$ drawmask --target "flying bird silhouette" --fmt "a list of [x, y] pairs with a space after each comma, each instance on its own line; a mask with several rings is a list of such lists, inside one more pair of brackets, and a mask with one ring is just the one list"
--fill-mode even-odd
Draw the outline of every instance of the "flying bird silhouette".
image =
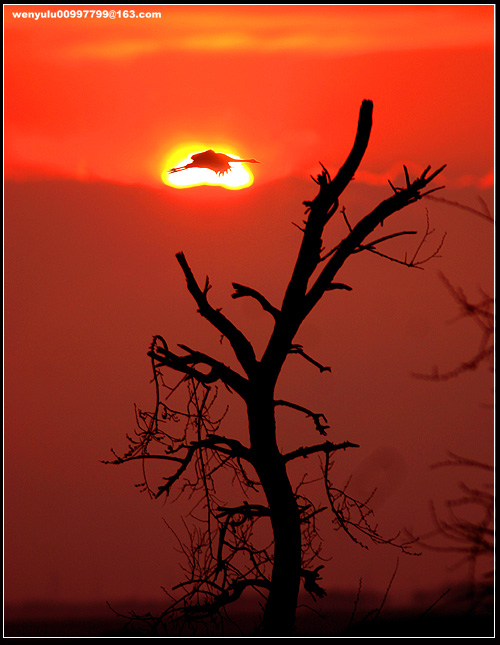
[[231, 163], [261, 163], [254, 159], [235, 159], [223, 153], [218, 153], [211, 149], [195, 154], [190, 156], [191, 162], [183, 166], [170, 169], [168, 174], [192, 168], [206, 168], [211, 170], [219, 175], [223, 175], [231, 170]]

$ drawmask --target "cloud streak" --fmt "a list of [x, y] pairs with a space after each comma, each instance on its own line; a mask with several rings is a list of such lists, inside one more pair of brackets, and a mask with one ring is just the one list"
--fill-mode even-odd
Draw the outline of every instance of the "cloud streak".
[[[64, 41], [57, 36], [50, 45], [71, 58], [87, 60], [127, 60], [156, 53], [179, 52], [221, 52], [265, 54], [276, 53], [302, 53], [332, 56], [363, 54], [370, 52], [399, 51], [439, 48], [491, 46], [494, 38], [494, 6], [456, 5], [381, 5], [360, 7], [352, 5], [306, 6], [302, 5], [258, 6], [184, 6], [156, 5], [143, 10], [161, 11], [161, 18], [117, 20], [72, 21], [70, 26], [71, 38]], [[40, 27], [35, 22], [9, 19], [8, 24], [18, 30], [35, 30]], [[44, 21], [44, 28], [53, 29], [55, 21]]]

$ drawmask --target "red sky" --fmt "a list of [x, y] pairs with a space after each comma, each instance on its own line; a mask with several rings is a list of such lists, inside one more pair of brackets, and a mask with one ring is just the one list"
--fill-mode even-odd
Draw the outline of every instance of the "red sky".
[[[384, 174], [402, 161], [421, 164], [431, 157], [439, 164], [443, 149], [452, 152], [454, 161], [449, 171], [452, 181], [492, 182], [493, 54], [493, 6], [320, 6], [157, 6], [148, 9], [161, 12], [162, 18], [138, 19], [13, 19], [10, 7], [6, 12], [5, 49], [6, 172], [38, 171], [156, 185], [164, 157], [187, 140], [226, 141], [247, 156], [260, 156], [264, 165], [259, 170], [261, 180], [307, 172], [317, 161], [321, 141], [323, 162], [336, 162], [349, 142], [361, 99], [374, 100], [378, 125], [363, 170], [366, 179], [377, 179], [369, 173]], [[470, 163], [470, 149], [474, 147], [474, 164]]]
[[[5, 596], [10, 603], [32, 600], [65, 601], [156, 596], [176, 558], [162, 520], [169, 506], [153, 505], [133, 487], [141, 473], [102, 466], [110, 447], [120, 448], [133, 426], [133, 403], [147, 405], [152, 396], [145, 352], [153, 334], [162, 333], [179, 342], [219, 351], [219, 343], [196, 314], [174, 260], [175, 251], [184, 250], [198, 275], [210, 274], [214, 295], [242, 327], [251, 323], [258, 347], [268, 328], [249, 303], [230, 300], [230, 281], [251, 285], [279, 301], [300, 240], [290, 222], [303, 218], [302, 202], [315, 194], [309, 175], [318, 171], [319, 160], [334, 171], [350, 149], [362, 99], [374, 101], [374, 127], [367, 154], [345, 200], [353, 219], [389, 193], [387, 179], [398, 180], [403, 162], [413, 171], [446, 163], [444, 196], [477, 207], [479, 196], [493, 205], [494, 63], [494, 5], [423, 5], [127, 6], [128, 10], [161, 12], [161, 18], [14, 18], [12, 13], [65, 9], [59, 5], [6, 5], [4, 34], [5, 236], [5, 468]], [[453, 494], [453, 484], [427, 469], [452, 449], [482, 460], [491, 458], [490, 375], [486, 369], [440, 386], [410, 379], [410, 372], [455, 364], [476, 351], [475, 327], [455, 321], [456, 310], [438, 277], [439, 270], [474, 296], [492, 282], [492, 229], [487, 223], [461, 210], [428, 202], [411, 208], [408, 218], [422, 228], [427, 205], [437, 234], [448, 232], [442, 258], [425, 272], [412, 272], [368, 258], [352, 264], [353, 296], [322, 304], [303, 331], [311, 351], [338, 366], [331, 382], [317, 386], [319, 374], [288, 369], [282, 384], [311, 408], [324, 408], [337, 434], [362, 444], [363, 450], [338, 467], [345, 477], [378, 451], [393, 457], [396, 495], [379, 510], [390, 531], [402, 524], [424, 531], [432, 525], [427, 501]], [[176, 148], [191, 142], [226, 144], [239, 156], [258, 158], [253, 186], [240, 191], [195, 188], [179, 191], [163, 186], [159, 175]], [[331, 574], [328, 583], [355, 587], [361, 574], [370, 585], [385, 588], [394, 566], [395, 554], [353, 556], [357, 564], [341, 578]], [[424, 562], [401, 564], [401, 594], [455, 577], [441, 557], [429, 554]], [[68, 10], [106, 10], [106, 5], [68, 5]], [[291, 436], [303, 443], [299, 419]]]

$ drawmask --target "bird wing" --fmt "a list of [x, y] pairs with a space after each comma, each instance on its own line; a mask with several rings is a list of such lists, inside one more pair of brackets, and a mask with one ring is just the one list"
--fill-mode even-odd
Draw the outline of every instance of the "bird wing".
[[212, 160], [217, 158], [218, 153], [216, 153], [211, 149], [205, 151], [191, 155], [190, 158], [196, 163], [212, 161]]

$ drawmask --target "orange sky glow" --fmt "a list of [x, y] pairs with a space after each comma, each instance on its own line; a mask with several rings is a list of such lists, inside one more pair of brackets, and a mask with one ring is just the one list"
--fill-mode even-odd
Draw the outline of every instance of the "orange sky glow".
[[[334, 163], [348, 144], [358, 104], [364, 97], [374, 100], [378, 124], [371, 153], [357, 179], [373, 184], [385, 182], [395, 163], [426, 164], [426, 158], [444, 149], [452, 151], [454, 161], [447, 172], [456, 184], [467, 182], [484, 186], [492, 183], [493, 61], [492, 5], [408, 6], [351, 6], [347, 5], [213, 6], [140, 6], [144, 11], [161, 12], [161, 18], [82, 19], [13, 18], [14, 4], [5, 10], [5, 163], [7, 175], [48, 174], [158, 185], [164, 160], [189, 141], [206, 141], [209, 148], [222, 139], [239, 155], [262, 158], [262, 167], [256, 170], [258, 183], [281, 176], [309, 174], [317, 166], [318, 141], [330, 156], [321, 161]], [[17, 9], [42, 13], [40, 9], [75, 10], [78, 6], [22, 5]]]
[[[429, 468], [452, 450], [478, 460], [492, 460], [492, 375], [486, 366], [441, 384], [414, 378], [413, 373], [451, 367], [473, 356], [481, 337], [473, 320], [460, 318], [440, 274], [476, 300], [493, 291], [493, 227], [488, 218], [454, 206], [453, 201], [494, 213], [495, 54], [494, 31], [495, 5], [185, 5], [4, 5], [5, 345], [5, 597], [11, 605], [34, 601], [57, 603], [164, 598], [162, 587], [177, 583], [178, 555], [163, 518], [182, 532], [187, 503], [182, 496], [173, 509], [138, 493], [141, 469], [104, 466], [110, 447], [120, 452], [136, 423], [134, 403], [148, 410], [154, 396], [147, 352], [153, 333], [235, 363], [230, 347], [198, 314], [174, 255], [182, 250], [199, 281], [210, 275], [210, 299], [251, 339], [257, 355], [265, 348], [272, 319], [249, 298], [232, 298], [231, 281], [255, 288], [279, 308], [299, 247], [306, 200], [314, 199], [318, 187], [312, 180], [324, 165], [333, 177], [352, 147], [362, 100], [373, 100], [373, 127], [362, 165], [342, 195], [344, 217], [333, 217], [325, 234], [325, 258], [351, 226], [390, 194], [405, 181], [403, 163], [412, 177], [428, 166], [446, 166], [438, 181], [447, 188], [400, 211], [381, 232], [393, 261], [361, 250], [347, 261], [340, 279], [353, 289], [329, 291], [296, 336], [310, 355], [333, 368], [320, 373], [297, 355], [290, 356], [279, 379], [284, 398], [326, 413], [331, 440], [356, 442], [361, 448], [343, 453], [334, 464], [339, 483], [377, 476], [389, 499], [376, 509], [378, 521], [392, 536], [408, 527], [423, 533], [433, 525], [428, 500], [452, 498], [456, 480]], [[327, 587], [377, 588], [385, 594], [398, 553], [346, 544], [328, 523], [324, 578]], [[442, 553], [433, 552], [420, 559], [402, 557], [392, 597], [415, 599], [414, 591], [463, 579]], [[168, 170], [188, 163], [190, 154], [209, 149], [260, 163], [236, 164], [226, 176], [194, 168], [168, 175]], [[291, 410], [280, 428], [280, 442], [291, 449], [315, 442], [314, 432]], [[236, 396], [224, 391], [220, 400], [229, 407], [227, 431], [247, 442], [244, 410]], [[423, 254], [440, 250], [423, 271], [409, 269], [396, 260], [414, 251], [429, 220], [431, 224]], [[130, 12], [105, 18], [103, 11]], [[404, 237], [391, 234], [396, 231], [419, 232]]]

